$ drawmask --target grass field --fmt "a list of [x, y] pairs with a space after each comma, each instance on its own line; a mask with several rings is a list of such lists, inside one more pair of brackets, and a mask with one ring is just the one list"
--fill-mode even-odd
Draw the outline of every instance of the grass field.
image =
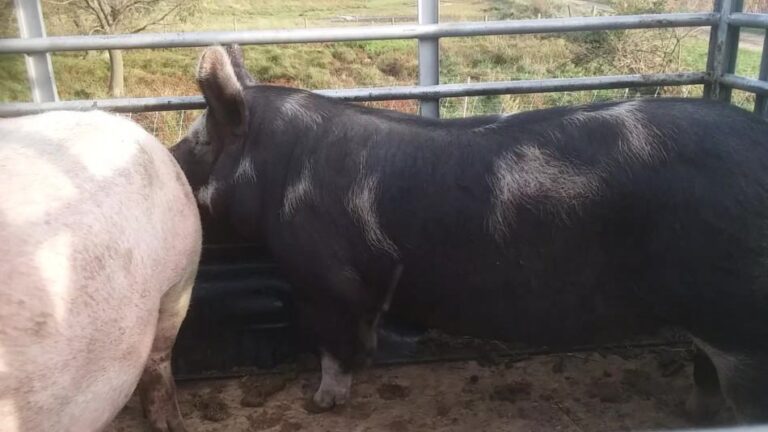
[[[624, 32], [529, 36], [500, 36], [473, 38], [450, 38], [441, 40], [441, 83], [458, 83], [538, 78], [705, 70], [708, 41], [700, 36], [681, 37], [683, 30], [645, 30]], [[246, 65], [259, 81], [313, 89], [370, 86], [409, 85], [418, 82], [417, 43], [411, 40], [322, 44], [254, 46], [245, 48]], [[311, 2], [292, 0], [234, 0], [227, 2], [201, 0], [201, 12], [186, 20], [152, 29], [156, 31], [315, 27], [415, 21], [416, 0], [315, 0]], [[126, 50], [125, 59], [126, 95], [134, 97], [197, 94], [193, 76], [199, 49]], [[638, 92], [621, 90], [529, 95], [446, 99], [442, 101], [442, 116], [451, 117], [496, 112], [512, 112], [547, 106], [635, 96]], [[109, 61], [105, 52], [69, 52], [53, 54], [52, 59], [61, 100], [108, 98]], [[565, 0], [467, 0], [441, 3], [441, 21], [560, 16], [567, 13]], [[0, 101], [29, 101], [29, 92], [22, 55], [0, 55]], [[173, 143], [194, 113], [146, 113], [135, 117], [167, 143]], [[739, 52], [738, 74], [756, 77], [760, 61], [760, 52], [743, 49]], [[74, 32], [59, 17], [46, 15], [49, 35], [68, 34]], [[650, 94], [700, 95], [700, 87], [650, 89]], [[374, 103], [378, 106], [413, 112], [418, 108], [414, 100]], [[573, 2], [571, 14], [590, 14], [589, 2]], [[9, 24], [2, 33], [7, 36], [15, 31], [12, 19], [0, 15], [0, 20]], [[737, 93], [736, 102], [746, 106], [751, 103], [749, 95]], [[633, 0], [631, 7], [636, 9], [641, 2], [654, 0]], [[624, 6], [618, 13], [635, 11]]]

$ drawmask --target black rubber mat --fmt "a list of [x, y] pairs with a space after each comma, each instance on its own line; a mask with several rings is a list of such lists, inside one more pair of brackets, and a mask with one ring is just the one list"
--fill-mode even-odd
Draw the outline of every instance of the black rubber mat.
[[[295, 364], [297, 358], [311, 352], [311, 346], [297, 334], [291, 298], [291, 288], [267, 252], [256, 245], [206, 246], [188, 314], [174, 348], [174, 373], [181, 378], [195, 378], [237, 375], [272, 369], [284, 364]], [[379, 332], [379, 348], [373, 363], [388, 364], [473, 359], [489, 362], [510, 361], [530, 355], [562, 351], [564, 348], [533, 347], [462, 337], [454, 337], [420, 328], [407, 327], [384, 319]], [[685, 336], [673, 331], [664, 334], [606, 345], [568, 347], [567, 351], [629, 350], [664, 345], [684, 345], [689, 342]]]

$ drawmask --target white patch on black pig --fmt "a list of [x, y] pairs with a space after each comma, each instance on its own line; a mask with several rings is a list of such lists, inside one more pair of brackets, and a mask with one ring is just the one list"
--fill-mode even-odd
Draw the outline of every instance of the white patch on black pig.
[[393, 257], [397, 257], [399, 253], [397, 247], [387, 235], [383, 232], [376, 209], [376, 197], [378, 189], [378, 177], [374, 175], [365, 175], [362, 171], [347, 195], [347, 208], [353, 218], [359, 225], [369, 245], [373, 248], [384, 250]]
[[526, 146], [515, 152], [508, 152], [496, 160], [492, 175], [489, 180], [493, 192], [491, 212], [488, 218], [488, 224], [492, 235], [499, 241], [503, 241], [508, 233], [509, 228], [514, 222], [516, 209], [521, 205], [525, 205], [535, 201], [545, 203], [549, 210], [566, 219], [567, 211], [574, 208], [578, 209], [581, 204], [599, 195], [600, 175], [596, 172], [590, 171], [555, 158], [545, 150], [536, 147]]
[[313, 398], [314, 403], [319, 407], [325, 409], [329, 409], [337, 405], [343, 405], [349, 398], [352, 380], [352, 375], [348, 373], [343, 372], [339, 362], [330, 354], [323, 352], [321, 358], [322, 376], [320, 386]]
[[313, 200], [312, 167], [311, 162], [307, 161], [303, 165], [299, 178], [292, 184], [288, 187], [284, 196], [281, 212], [281, 219], [286, 220], [293, 216], [294, 212], [303, 202]]
[[624, 137], [619, 143], [620, 157], [645, 162], [653, 162], [657, 160], [666, 158], [663, 147], [657, 144], [662, 134], [647, 119], [641, 110], [641, 101], [628, 101], [603, 110], [591, 112], [587, 111], [580, 111], [566, 118], [566, 122], [571, 122], [576, 126], [592, 120], [603, 120], [612, 123], [621, 130]]

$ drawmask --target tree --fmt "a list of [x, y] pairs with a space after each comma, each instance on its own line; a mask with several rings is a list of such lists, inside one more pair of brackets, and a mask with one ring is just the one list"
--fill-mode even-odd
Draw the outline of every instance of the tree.
[[[195, 1], [185, 0], [48, 0], [48, 3], [55, 7], [58, 12], [70, 17], [72, 21], [80, 30], [90, 34], [96, 33], [107, 34], [138, 33], [157, 25], [164, 24], [173, 19], [183, 19], [196, 11], [197, 5]], [[122, 49], [108, 50], [110, 62], [110, 70], [109, 91], [112, 96], [118, 97], [124, 95], [124, 71]]]

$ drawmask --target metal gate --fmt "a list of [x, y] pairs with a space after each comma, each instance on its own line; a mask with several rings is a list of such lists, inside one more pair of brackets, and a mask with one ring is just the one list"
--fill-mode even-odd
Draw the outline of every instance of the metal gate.
[[[189, 47], [236, 43], [243, 45], [309, 43], [398, 39], [418, 39], [419, 84], [412, 86], [319, 90], [320, 94], [348, 101], [370, 101], [420, 99], [422, 116], [439, 117], [438, 99], [448, 97], [535, 93], [657, 86], [703, 85], [705, 97], [729, 101], [732, 88], [756, 94], [755, 111], [767, 116], [768, 74], [768, 53], [764, 46], [759, 79], [736, 76], [735, 71], [740, 27], [768, 29], [768, 14], [742, 13], [743, 0], [716, 0], [712, 12], [563, 18], [532, 20], [438, 23], [438, 0], [418, 0], [418, 24], [406, 25], [277, 30], [226, 31], [46, 37], [39, 0], [15, 0], [21, 35], [18, 39], [0, 39], [0, 54], [25, 54], [30, 85], [34, 103], [0, 103], [0, 118], [57, 109], [85, 110], [102, 109], [120, 112], [160, 111], [204, 108], [204, 100], [199, 96], [163, 97], [57, 101], [55, 82], [49, 52], [88, 50]], [[711, 27], [710, 42], [706, 71], [697, 72], [507, 81], [464, 84], [439, 84], [439, 39], [450, 37], [533, 34], [587, 31], [663, 28], [672, 27]]]

